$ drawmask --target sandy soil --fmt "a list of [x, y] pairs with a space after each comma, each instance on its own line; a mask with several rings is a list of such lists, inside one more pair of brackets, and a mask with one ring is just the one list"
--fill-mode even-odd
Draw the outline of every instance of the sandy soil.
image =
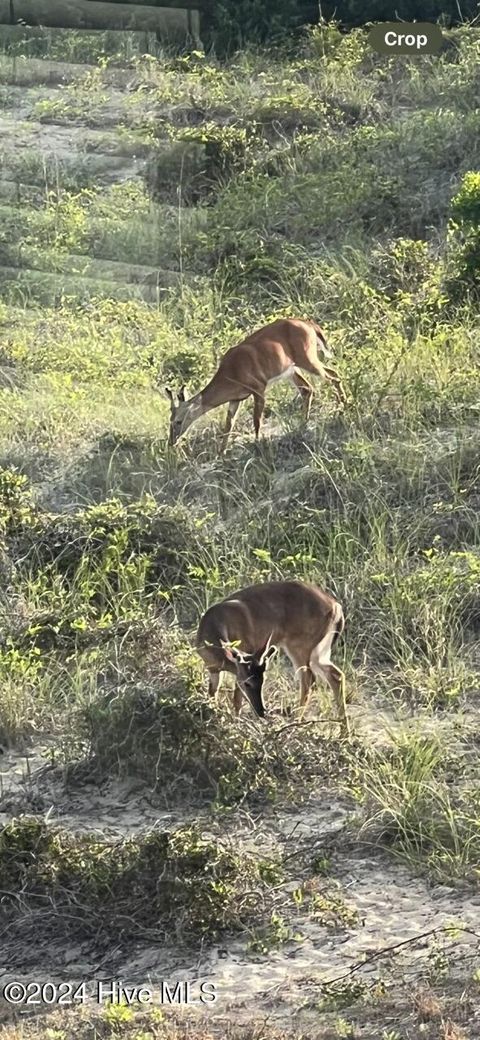
[[[116, 976], [129, 985], [159, 986], [161, 981], [206, 980], [216, 983], [218, 999], [213, 1012], [247, 1019], [252, 1009], [284, 1023], [301, 1011], [307, 1017], [315, 1012], [323, 984], [343, 975], [351, 966], [391, 946], [423, 936], [415, 942], [367, 963], [359, 975], [368, 983], [380, 977], [387, 989], [394, 987], [400, 976], [411, 985], [430, 980], [433, 968], [431, 931], [455, 922], [475, 932], [480, 920], [480, 896], [460, 888], [430, 885], [372, 849], [353, 848], [347, 839], [343, 850], [340, 839], [352, 807], [325, 790], [300, 809], [270, 811], [257, 820], [242, 812], [230, 817], [222, 832], [226, 840], [258, 852], [280, 850], [290, 858], [290, 875], [282, 894], [282, 909], [296, 937], [263, 956], [252, 951], [247, 938], [227, 938], [219, 944], [190, 954], [170, 948], [140, 945], [136, 948], [114, 948], [94, 954], [87, 944], [74, 942], [24, 949], [15, 936], [9, 936], [0, 953], [0, 983], [15, 979], [49, 978], [76, 982]], [[150, 793], [137, 784], [87, 784], [70, 791], [45, 764], [45, 757], [38, 751], [27, 757], [6, 751], [1, 759], [1, 824], [22, 810], [48, 813], [51, 821], [78, 832], [94, 832], [112, 840], [158, 826], [167, 829], [196, 820], [207, 834], [218, 827], [207, 815], [162, 810]], [[333, 842], [331, 868], [335, 889], [358, 915], [356, 923], [326, 927], [306, 911], [296, 910], [289, 894], [303, 881], [302, 854], [318, 855]], [[472, 973], [478, 957], [480, 930], [478, 935], [461, 932], [456, 937], [440, 936], [439, 943], [448, 950], [452, 971]]]

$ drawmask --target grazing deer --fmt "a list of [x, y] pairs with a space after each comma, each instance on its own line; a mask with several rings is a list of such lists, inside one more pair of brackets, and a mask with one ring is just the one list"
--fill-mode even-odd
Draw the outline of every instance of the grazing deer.
[[300, 675], [301, 690], [300, 707], [305, 709], [310, 689], [317, 676], [323, 678], [333, 692], [343, 732], [350, 735], [346, 709], [343, 672], [330, 661], [331, 650], [344, 628], [344, 615], [340, 603], [317, 587], [297, 580], [252, 585], [237, 592], [209, 608], [201, 619], [197, 634], [196, 647], [209, 672], [209, 694], [217, 694], [221, 671], [235, 674], [234, 709], [238, 716], [245, 695], [258, 717], [265, 717], [262, 689], [267, 664], [278, 648], [283, 649]]
[[258, 441], [265, 402], [265, 392], [268, 386], [280, 380], [290, 379], [300, 392], [304, 405], [305, 420], [309, 418], [313, 389], [300, 370], [315, 374], [330, 382], [339, 401], [344, 405], [346, 396], [339, 377], [335, 370], [326, 366], [322, 361], [333, 356], [327, 345], [323, 331], [316, 323], [297, 319], [279, 319], [253, 333], [225, 353], [212, 380], [198, 393], [186, 400], [184, 387], [180, 390], [177, 401], [171, 389], [165, 388], [171, 403], [171, 414], [169, 444], [173, 446], [193, 422], [209, 411], [228, 402], [227, 418], [220, 451], [224, 451], [241, 402], [250, 396], [254, 399], [253, 419], [256, 439]]

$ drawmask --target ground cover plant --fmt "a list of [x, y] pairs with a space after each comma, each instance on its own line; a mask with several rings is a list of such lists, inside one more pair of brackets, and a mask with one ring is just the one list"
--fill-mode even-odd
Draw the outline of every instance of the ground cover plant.
[[46, 902], [52, 907], [49, 917], [55, 935], [62, 927], [68, 934], [73, 922], [80, 933], [101, 942], [108, 938], [149, 936], [161, 942], [171, 931], [178, 941], [194, 942], [207, 937], [214, 938], [224, 930], [246, 925], [254, 913], [258, 916], [262, 895], [262, 877], [275, 876], [275, 866], [235, 859], [233, 853], [212, 842], [204, 842], [194, 830], [146, 833], [143, 838], [109, 846], [90, 837], [75, 838], [68, 833], [50, 828], [43, 821], [32, 817], [12, 821], [2, 832], [0, 853], [2, 886], [9, 885], [10, 895], [2, 904], [3, 928], [8, 931], [10, 921], [19, 917], [19, 905], [31, 909], [31, 925], [35, 924], [35, 910], [43, 931], [47, 927], [44, 909]]

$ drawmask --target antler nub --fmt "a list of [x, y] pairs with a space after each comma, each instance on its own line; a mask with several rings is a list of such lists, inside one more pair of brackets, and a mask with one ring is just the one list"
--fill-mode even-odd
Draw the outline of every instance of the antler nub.
[[259, 657], [261, 665], [271, 655], [276, 652], [277, 648], [270, 645], [273, 635], [273, 630], [269, 636], [265, 645], [262, 651], [259, 651]]

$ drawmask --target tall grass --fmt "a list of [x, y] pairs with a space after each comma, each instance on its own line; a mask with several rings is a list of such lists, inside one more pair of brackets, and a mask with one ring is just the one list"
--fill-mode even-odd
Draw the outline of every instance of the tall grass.
[[478, 881], [480, 866], [480, 834], [479, 789], [465, 783], [455, 790], [450, 790], [445, 774], [446, 750], [436, 738], [398, 732], [394, 736], [394, 749], [388, 756], [380, 756], [367, 768], [362, 768], [361, 790], [366, 802], [366, 819], [361, 832], [366, 836], [373, 836], [388, 846], [395, 855], [414, 867], [427, 867], [433, 877], [442, 879], [467, 879]]

